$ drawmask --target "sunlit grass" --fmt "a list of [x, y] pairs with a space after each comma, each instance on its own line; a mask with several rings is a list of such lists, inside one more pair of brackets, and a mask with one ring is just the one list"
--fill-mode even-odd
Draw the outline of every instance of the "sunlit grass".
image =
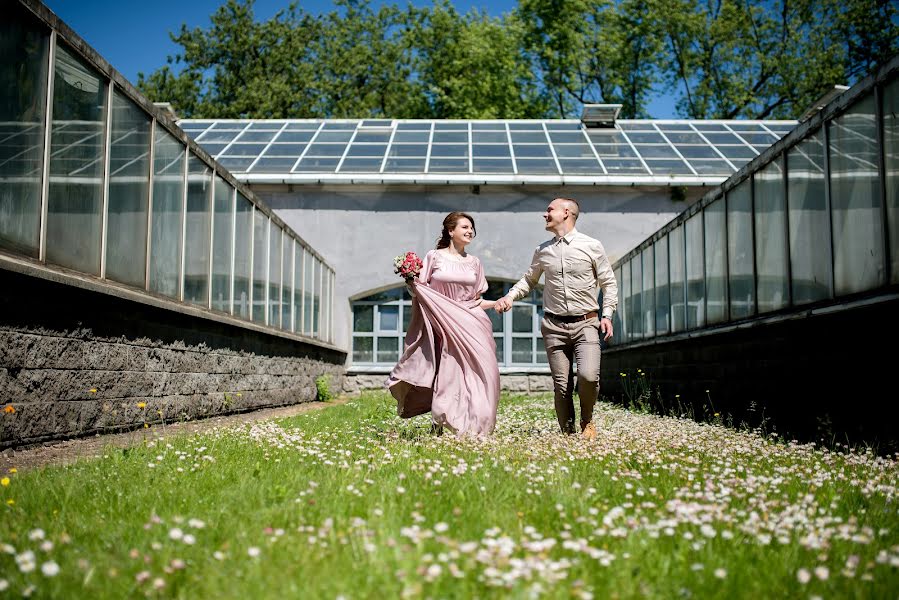
[[559, 435], [550, 397], [503, 397], [495, 436], [484, 440], [431, 435], [426, 417], [401, 422], [388, 395], [369, 393], [349, 403], [285, 420], [168, 439], [127, 450], [109, 449], [104, 458], [28, 473], [1, 474], [11, 480], [0, 489], [0, 585], [9, 596], [119, 598], [143, 595], [194, 598], [555, 597], [640, 598], [895, 597], [899, 588], [899, 471], [896, 460], [863, 453], [834, 453], [811, 446], [775, 444], [757, 435], [689, 421], [630, 413], [603, 403], [596, 408], [597, 442]]

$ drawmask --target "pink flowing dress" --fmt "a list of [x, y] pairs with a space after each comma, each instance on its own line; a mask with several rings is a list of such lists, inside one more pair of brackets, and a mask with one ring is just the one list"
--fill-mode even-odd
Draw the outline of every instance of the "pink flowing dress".
[[398, 403], [398, 414], [405, 419], [431, 411], [433, 423], [447, 427], [457, 434], [490, 434], [494, 430], [500, 385], [491, 320], [480, 306], [480, 295], [488, 289], [482, 263], [472, 255], [457, 261], [437, 250], [431, 250], [424, 259], [419, 279], [412, 283], [415, 292], [412, 302], [412, 315], [405, 339], [406, 349], [390, 375], [387, 385]]

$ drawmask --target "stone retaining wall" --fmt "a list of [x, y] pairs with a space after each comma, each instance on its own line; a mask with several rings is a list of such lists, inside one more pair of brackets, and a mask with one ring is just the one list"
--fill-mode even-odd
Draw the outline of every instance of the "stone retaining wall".
[[5, 290], [0, 302], [0, 448], [156, 424], [310, 401], [316, 399], [316, 378], [327, 375], [331, 391], [340, 392], [343, 383], [345, 353], [310, 343], [183, 314], [0, 270], [0, 285]]
[[[536, 393], [549, 392], [553, 390], [552, 381], [550, 375], [500, 374], [500, 384], [503, 391], [522, 393]], [[346, 374], [343, 384], [343, 391], [351, 393], [367, 390], [373, 390], [384, 389], [384, 383], [387, 378], [387, 374], [356, 374]]]

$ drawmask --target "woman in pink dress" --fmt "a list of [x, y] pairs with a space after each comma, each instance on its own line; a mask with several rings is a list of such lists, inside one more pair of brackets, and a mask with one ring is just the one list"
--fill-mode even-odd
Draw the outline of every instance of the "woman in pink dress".
[[410, 283], [412, 294], [412, 315], [405, 339], [406, 349], [386, 383], [398, 403], [398, 416], [408, 418], [431, 411], [434, 426], [445, 426], [457, 434], [490, 434], [494, 430], [500, 385], [491, 321], [484, 311], [493, 307], [495, 302], [480, 299], [488, 288], [482, 263], [464, 250], [476, 235], [473, 217], [465, 213], [453, 212], [444, 219], [442, 233], [435, 249], [427, 252], [419, 278]]

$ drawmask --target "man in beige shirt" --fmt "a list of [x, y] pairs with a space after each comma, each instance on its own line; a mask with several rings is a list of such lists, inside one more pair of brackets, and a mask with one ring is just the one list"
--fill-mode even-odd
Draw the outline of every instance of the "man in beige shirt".
[[[574, 433], [573, 375], [572, 358], [577, 362], [581, 434], [585, 439], [596, 439], [596, 430], [591, 418], [597, 397], [600, 368], [600, 331], [607, 341], [613, 336], [612, 315], [617, 305], [617, 281], [601, 242], [577, 231], [575, 226], [579, 213], [579, 203], [574, 199], [556, 198], [549, 205], [543, 216], [546, 222], [546, 230], [555, 234], [555, 238], [539, 245], [534, 253], [531, 266], [520, 281], [516, 283], [507, 295], [497, 301], [495, 308], [499, 313], [511, 309], [513, 302], [527, 295], [545, 272], [546, 277], [543, 296], [544, 316], [541, 329], [554, 384], [556, 413], [563, 433]], [[603, 303], [600, 319], [597, 295], [598, 287], [603, 291]]]

